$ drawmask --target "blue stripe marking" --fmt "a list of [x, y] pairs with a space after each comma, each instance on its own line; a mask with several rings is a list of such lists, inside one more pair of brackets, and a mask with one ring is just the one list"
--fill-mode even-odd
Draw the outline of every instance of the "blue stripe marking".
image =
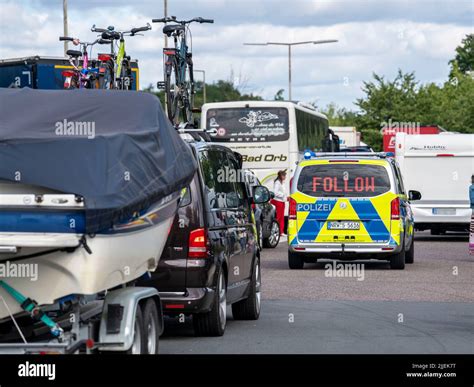
[[[50, 233], [84, 233], [85, 229], [85, 217], [84, 213], [78, 212], [60, 212], [6, 211], [0, 212], [0, 232], [27, 232]], [[72, 219], [75, 227], [71, 229]]]
[[314, 211], [310, 211], [305, 221], [298, 231], [298, 240], [307, 241], [314, 241], [318, 235], [322, 228], [325, 222], [337, 201], [334, 199], [330, 200], [326, 199], [320, 199], [322, 200], [317, 200], [315, 204], [322, 205], [320, 208], [321, 210]]
[[357, 201], [359, 200], [351, 200], [350, 202], [352, 206], [357, 214], [359, 218], [363, 223], [372, 240], [377, 241], [384, 240], [389, 240], [390, 236], [390, 232], [389, 231], [381, 219], [371, 201], [369, 200]]

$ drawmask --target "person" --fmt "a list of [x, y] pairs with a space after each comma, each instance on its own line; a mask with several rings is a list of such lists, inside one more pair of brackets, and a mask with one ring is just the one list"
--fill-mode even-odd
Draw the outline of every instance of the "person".
[[474, 255], [474, 175], [472, 175], [471, 178], [471, 184], [469, 190], [470, 203], [471, 213], [470, 232], [469, 245], [469, 249], [470, 255]]
[[284, 235], [284, 226], [285, 222], [284, 218], [285, 210], [285, 204], [287, 200], [287, 196], [286, 189], [284, 183], [286, 179], [286, 170], [279, 170], [277, 176], [274, 182], [274, 197], [271, 202], [276, 208], [276, 220], [278, 221], [280, 228], [280, 235]]

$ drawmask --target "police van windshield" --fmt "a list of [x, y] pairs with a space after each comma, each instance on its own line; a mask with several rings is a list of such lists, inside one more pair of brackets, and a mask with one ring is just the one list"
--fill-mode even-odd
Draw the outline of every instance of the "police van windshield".
[[288, 130], [289, 128], [288, 109], [277, 107], [243, 107], [241, 108], [230, 108], [208, 109], [206, 119], [206, 127], [209, 129], [216, 129], [216, 134], [212, 136], [212, 140], [218, 142], [253, 142], [280, 141], [288, 140], [289, 136]]
[[347, 164], [340, 164], [331, 163], [327, 164], [322, 164], [306, 166], [301, 170], [298, 181], [297, 188], [301, 193], [316, 197], [333, 197], [337, 196], [350, 197], [370, 197], [382, 194], [390, 190], [390, 180], [387, 171], [384, 167], [379, 165]]

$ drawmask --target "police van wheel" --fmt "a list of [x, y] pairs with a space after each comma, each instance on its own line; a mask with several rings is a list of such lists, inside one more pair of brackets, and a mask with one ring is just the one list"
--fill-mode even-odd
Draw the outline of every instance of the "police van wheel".
[[398, 253], [391, 256], [390, 261], [390, 268], [392, 269], [399, 270], [403, 270], [405, 267], [405, 257], [406, 253], [405, 251], [405, 247], [403, 246], [401, 251]]
[[410, 249], [406, 252], [405, 257], [405, 263], [408, 264], [413, 264], [414, 262], [414, 242], [414, 237], [411, 238], [413, 238], [411, 244]]
[[288, 252], [288, 260], [289, 268], [292, 269], [303, 269], [304, 265], [304, 263], [303, 258], [299, 254], [289, 251]]

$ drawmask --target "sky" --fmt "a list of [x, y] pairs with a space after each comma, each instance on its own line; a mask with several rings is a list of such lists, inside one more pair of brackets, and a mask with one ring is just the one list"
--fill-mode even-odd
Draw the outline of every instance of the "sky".
[[[293, 75], [292, 98], [296, 100], [315, 103], [322, 108], [332, 102], [347, 109], [356, 110], [355, 100], [363, 96], [362, 83], [371, 79], [373, 72], [393, 80], [399, 68], [406, 72], [414, 71], [418, 81], [441, 83], [445, 81], [449, 72], [448, 63], [464, 36], [474, 31], [474, 0], [433, 0], [356, 0], [352, 1], [294, 0], [168, 0], [168, 13], [182, 19], [198, 17], [215, 19], [215, 24], [191, 25], [194, 68], [206, 70], [206, 82], [211, 83], [220, 79], [231, 80], [242, 92], [258, 94], [267, 99], [272, 99], [279, 89], [285, 89], [284, 97], [288, 96], [288, 52], [286, 47], [273, 46], [249, 47], [242, 43], [277, 41], [284, 42], [337, 39], [337, 43], [293, 47], [292, 62]], [[37, 55], [63, 56], [63, 45], [57, 38], [63, 34], [63, 21], [62, 0], [0, 0], [0, 59]], [[85, 41], [93, 41], [96, 35], [89, 30], [93, 24], [103, 28], [112, 25], [117, 29], [127, 29], [144, 25], [153, 18], [163, 17], [163, 0], [68, 0], [69, 35]], [[162, 80], [162, 51], [164, 43], [161, 24], [153, 24], [153, 29], [126, 41], [127, 54], [139, 60], [141, 88]], [[202, 74], [196, 73], [196, 79], [201, 79]]]

